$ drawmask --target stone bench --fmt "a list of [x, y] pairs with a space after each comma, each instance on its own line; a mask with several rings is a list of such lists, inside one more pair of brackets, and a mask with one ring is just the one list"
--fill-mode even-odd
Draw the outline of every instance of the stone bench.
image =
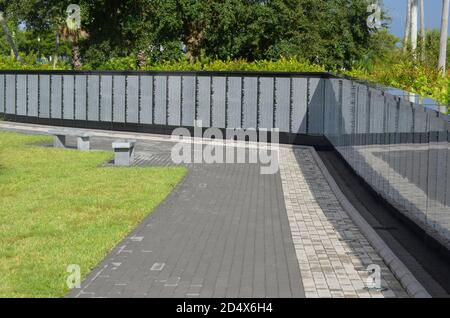
[[129, 166], [133, 164], [135, 155], [135, 145], [136, 141], [132, 140], [117, 140], [112, 143], [112, 147], [114, 151], [115, 156], [114, 159], [114, 164], [118, 166]]
[[66, 148], [66, 136], [73, 136], [77, 138], [77, 149], [81, 151], [90, 151], [90, 138], [92, 134], [88, 132], [74, 129], [52, 129], [48, 132], [54, 136], [53, 146], [56, 148]]

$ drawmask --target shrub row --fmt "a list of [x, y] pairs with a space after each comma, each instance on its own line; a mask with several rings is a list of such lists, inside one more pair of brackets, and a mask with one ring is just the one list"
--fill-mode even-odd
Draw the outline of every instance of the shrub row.
[[[303, 60], [282, 58], [276, 61], [264, 60], [249, 62], [245, 60], [229, 60], [225, 61], [202, 58], [193, 63], [186, 60], [172, 61], [164, 61], [154, 64], [145, 65], [141, 70], [189, 71], [256, 71], [289, 72], [329, 72], [342, 73], [357, 78], [374, 82], [408, 91], [432, 98], [446, 105], [450, 105], [450, 76], [441, 77], [437, 71], [423, 66], [416, 66], [411, 61], [403, 60], [388, 66], [381, 64], [371, 68], [370, 71], [358, 67], [351, 70], [327, 70], [324, 66], [313, 64]], [[53, 69], [52, 65], [38, 63], [35, 56], [25, 56], [22, 64], [9, 57], [0, 57], [0, 69], [41, 70]], [[97, 70], [139, 70], [135, 57], [124, 57], [122, 58], [114, 58], [95, 68]], [[70, 65], [66, 63], [58, 63], [56, 69], [65, 70], [70, 69]], [[89, 70], [95, 69], [86, 63], [82, 69]]]
[[402, 61], [387, 68], [377, 67], [370, 70], [370, 72], [360, 69], [354, 69], [345, 73], [348, 75], [357, 78], [374, 82], [388, 86], [397, 88], [418, 94], [425, 97], [430, 97], [439, 102], [446, 105], [450, 105], [450, 76], [442, 77], [440, 73], [437, 70], [428, 68], [424, 66], [415, 66], [412, 62]]

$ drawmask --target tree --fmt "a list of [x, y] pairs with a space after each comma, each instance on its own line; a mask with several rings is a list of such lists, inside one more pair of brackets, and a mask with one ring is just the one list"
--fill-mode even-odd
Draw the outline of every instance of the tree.
[[441, 24], [440, 48], [439, 55], [439, 59], [438, 68], [440, 72], [444, 75], [446, 74], [446, 66], [447, 52], [448, 30], [448, 26], [449, 4], [449, 0], [443, 0], [443, 4]]
[[424, 1], [425, 0], [420, 0], [420, 28], [421, 52], [421, 61], [424, 62], [426, 58], [426, 37], [425, 20]]
[[411, 14], [412, 0], [406, 0], [407, 7], [406, 12], [405, 30], [403, 44], [403, 51], [406, 53], [408, 46], [409, 40], [411, 36]]
[[[94, 68], [114, 57], [134, 56], [138, 65], [142, 67], [146, 62], [186, 58], [192, 61], [197, 60], [202, 56], [209, 58], [254, 60], [259, 59], [278, 59], [282, 57], [295, 57], [323, 64], [330, 68], [349, 68], [366, 53], [373, 31], [369, 31], [366, 24], [367, 14], [367, 0], [79, 0], [82, 16], [82, 25], [89, 38], [85, 39], [78, 38], [65, 32], [61, 38], [74, 39], [72, 56], [77, 60], [74, 64], [79, 65], [82, 56], [84, 61]], [[55, 35], [64, 23], [65, 11], [71, 0], [0, 0], [0, 4], [4, 3], [9, 13], [15, 15], [17, 21], [24, 21], [28, 31], [37, 33], [42, 37], [57, 39]], [[182, 53], [185, 46], [186, 54]]]
[[155, 45], [170, 43], [186, 44], [188, 59], [196, 60], [202, 51], [207, 57], [226, 59], [231, 58], [243, 58], [248, 60], [265, 59], [277, 59], [281, 57], [297, 57], [324, 64], [330, 67], [350, 67], [353, 61], [360, 59], [369, 43], [370, 35], [366, 23], [367, 0], [217, 0], [155, 0], [157, 8], [150, 19], [155, 26]]
[[[83, 27], [89, 35], [88, 39], [80, 43], [80, 49], [85, 59], [94, 67], [109, 59], [122, 56], [135, 56], [139, 64], [143, 63], [151, 54], [156, 53], [151, 49], [157, 46], [159, 51], [159, 44], [160, 40], [154, 35], [157, 33], [157, 21], [154, 19], [159, 15], [172, 20], [174, 16], [172, 12], [166, 12], [167, 6], [173, 1], [169, 0], [165, 3], [158, 0], [81, 0], [80, 4], [83, 16]], [[178, 44], [178, 58], [182, 57], [180, 46]], [[176, 35], [169, 33], [165, 37], [173, 38]], [[178, 23], [178, 21], [171, 20], [171, 23]], [[163, 52], [167, 53], [167, 49]]]
[[[299, 0], [249, 1], [235, 0], [231, 1], [218, 1], [214, 7], [210, 30], [206, 33], [205, 42], [205, 53], [210, 56], [217, 56], [224, 59], [229, 58], [244, 58], [250, 60], [269, 58], [274, 59], [284, 56], [302, 55], [304, 51], [299, 45], [300, 39], [305, 33], [307, 20], [304, 14], [304, 6], [310, 5], [305, 0]], [[310, 27], [311, 35], [314, 31]], [[221, 31], [214, 33], [216, 29]]]
[[16, 45], [10, 31], [3, 14], [4, 13], [0, 11], [0, 24], [6, 37], [10, 47], [14, 54], [16, 60], [21, 61], [21, 57], [20, 56]]
[[60, 29], [59, 32], [64, 38], [72, 43], [72, 65], [75, 70], [81, 70], [82, 63], [80, 57], [79, 40], [87, 37], [87, 33], [81, 29], [81, 23], [80, 10], [79, 6], [70, 4], [66, 11], [68, 15], [66, 22]]
[[72, 29], [64, 25], [63, 25], [60, 29], [58, 33], [61, 34], [62, 38], [68, 41], [72, 44], [72, 65], [75, 70], [81, 70], [82, 66], [82, 62], [81, 62], [79, 42], [81, 38], [82, 39], [87, 38], [87, 34], [84, 30], [76, 29]]
[[[56, 34], [62, 29], [65, 23], [66, 14], [66, 10], [71, 1], [69, 0], [7, 0], [9, 1], [0, 0], [0, 4], [4, 6], [9, 15], [13, 16], [15, 20], [26, 24], [26, 32], [29, 32], [35, 38], [53, 38], [55, 42], [52, 46], [53, 54], [56, 58], [59, 54], [58, 35], [54, 36]], [[36, 47], [36, 43], [34, 43], [34, 47]]]
[[53, 56], [53, 68], [56, 68], [56, 66], [58, 62], [59, 55], [60, 39], [60, 34], [58, 29], [55, 33], [55, 48]]
[[417, 43], [418, 35], [418, 0], [412, 0], [411, 3], [411, 48], [413, 55], [414, 58], [416, 58]]

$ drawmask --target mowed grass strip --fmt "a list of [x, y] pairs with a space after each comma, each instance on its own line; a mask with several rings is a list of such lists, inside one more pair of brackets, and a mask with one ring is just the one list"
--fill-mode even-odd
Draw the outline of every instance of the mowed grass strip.
[[157, 206], [162, 202], [186, 174], [186, 168], [128, 168], [102, 167], [101, 165], [112, 158], [112, 153], [104, 152], [80, 152], [75, 150], [59, 149], [38, 146], [37, 144], [50, 141], [50, 137], [0, 132], [0, 297], [62, 297], [69, 291], [66, 285], [68, 264], [79, 264], [83, 278], [103, 259], [105, 255]]

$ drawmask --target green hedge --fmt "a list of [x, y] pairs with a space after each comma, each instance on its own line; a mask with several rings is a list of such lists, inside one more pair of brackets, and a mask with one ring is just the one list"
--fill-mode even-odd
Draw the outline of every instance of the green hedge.
[[355, 69], [345, 72], [348, 75], [353, 77], [378, 83], [388, 86], [398, 88], [421, 95], [421, 96], [430, 97], [443, 104], [450, 105], [450, 78], [448, 75], [444, 77], [436, 70], [422, 66], [418, 66], [409, 61], [401, 61], [388, 68], [376, 67], [370, 70], [370, 72], [362, 69]]
[[[145, 65], [141, 70], [187, 71], [262, 71], [285, 72], [324, 72], [327, 70], [323, 66], [312, 64], [302, 60], [282, 58], [276, 61], [264, 60], [249, 62], [240, 59], [223, 61], [221, 60], [212, 60], [204, 58], [192, 63], [187, 60], [171, 61], [164, 61], [153, 64]], [[138, 70], [136, 59], [132, 57], [125, 57], [123, 58], [114, 58], [102, 64], [95, 68], [97, 70]], [[88, 70], [95, 69], [88, 64], [82, 68]]]
[[[186, 60], [172, 61], [163, 61], [158, 63], [145, 65], [141, 70], [188, 71], [258, 71], [281, 72], [327, 72], [342, 73], [357, 78], [371, 81], [416, 93], [420, 95], [430, 97], [446, 105], [450, 105], [450, 76], [443, 77], [436, 71], [423, 66], [414, 65], [410, 60], [406, 59], [388, 65], [381, 63], [367, 70], [358, 67], [351, 70], [331, 70], [319, 65], [310, 63], [306, 61], [293, 58], [282, 58], [276, 61], [264, 60], [249, 62], [245, 60], [214, 60], [202, 58], [193, 63]], [[25, 56], [22, 64], [12, 58], [0, 56], [0, 69], [45, 70], [54, 69], [48, 64], [40, 64], [36, 62], [36, 56]], [[136, 59], [131, 57], [114, 58], [94, 68], [89, 64], [82, 65], [84, 70], [138, 70]], [[62, 70], [70, 69], [70, 65], [66, 63], [58, 63], [57, 69]]]
[[[37, 62], [37, 56], [33, 55], [22, 55], [23, 62], [21, 63], [16, 60], [12, 57], [8, 56], [0, 56], [0, 70], [50, 70], [54, 69], [52, 64], [45, 64]], [[70, 64], [61, 62], [57, 64], [55, 69], [60, 70], [67, 70], [71, 69]]]

